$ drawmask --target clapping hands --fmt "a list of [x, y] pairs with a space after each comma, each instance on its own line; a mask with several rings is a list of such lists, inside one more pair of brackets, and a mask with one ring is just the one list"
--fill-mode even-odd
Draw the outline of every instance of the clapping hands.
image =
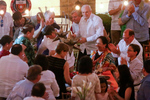
[[133, 4], [129, 5], [127, 9], [128, 11], [128, 16], [132, 16], [130, 15], [135, 12], [135, 9], [133, 5], [131, 5]]

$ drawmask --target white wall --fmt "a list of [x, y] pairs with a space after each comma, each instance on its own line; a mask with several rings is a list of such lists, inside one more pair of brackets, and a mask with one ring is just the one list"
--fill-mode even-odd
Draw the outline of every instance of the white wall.
[[96, 13], [103, 13], [108, 12], [108, 6], [109, 0], [96, 0]]

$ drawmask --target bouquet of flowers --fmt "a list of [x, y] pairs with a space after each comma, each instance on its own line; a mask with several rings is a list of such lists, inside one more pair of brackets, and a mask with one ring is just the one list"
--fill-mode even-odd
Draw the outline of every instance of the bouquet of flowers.
[[74, 76], [80, 72], [76, 71], [72, 71], [74, 72], [70, 72], [70, 74], [71, 80], [73, 77]]
[[78, 97], [79, 95], [80, 100], [85, 100], [86, 98], [86, 96], [88, 92], [92, 86], [92, 85], [91, 81], [89, 84], [85, 81], [83, 79], [83, 86], [82, 87], [78, 86], [76, 87], [72, 87], [72, 90], [77, 93]]

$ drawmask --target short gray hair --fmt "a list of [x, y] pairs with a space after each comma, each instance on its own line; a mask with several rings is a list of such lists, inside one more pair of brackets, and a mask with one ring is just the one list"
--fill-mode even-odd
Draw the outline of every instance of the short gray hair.
[[2, 0], [0, 2], [0, 6], [3, 6], [1, 5], [6, 6], [7, 6], [6, 2]]
[[81, 9], [81, 11], [87, 7], [88, 7], [91, 12], [92, 10], [91, 6], [86, 4], [87, 5], [83, 5]]
[[47, 11], [44, 13], [45, 19], [46, 20], [48, 20], [51, 15], [54, 15], [55, 17], [55, 13], [53, 12]]
[[73, 10], [71, 13], [71, 15], [75, 13], [77, 13], [78, 16], [81, 16], [81, 11]]

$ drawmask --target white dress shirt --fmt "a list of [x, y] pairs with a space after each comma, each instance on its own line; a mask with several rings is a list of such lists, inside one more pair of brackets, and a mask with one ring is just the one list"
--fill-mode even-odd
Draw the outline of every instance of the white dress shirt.
[[[9, 35], [10, 31], [10, 27], [13, 27], [13, 20], [11, 15], [9, 14], [11, 13], [6, 12], [3, 18], [3, 19], [2, 18], [0, 15], [0, 38], [2, 38], [2, 36], [7, 35]], [[3, 27], [1, 27], [1, 23], [2, 25], [1, 21], [2, 19], [3, 21]]]
[[7, 97], [13, 88], [15, 84], [21, 80], [23, 80], [25, 75], [26, 75], [28, 68], [29, 68], [26, 62], [25, 62], [17, 56], [12, 54], [7, 55], [9, 56], [3, 56], [0, 60], [0, 97]]
[[[119, 24], [118, 23], [118, 19], [121, 12], [121, 9], [120, 11], [112, 15], [111, 16], [112, 20], [111, 21], [111, 30], [121, 30]], [[122, 5], [123, 3], [123, 1], [119, 0], [109, 0], [109, 4], [108, 11], [117, 9], [121, 3]]]
[[45, 51], [44, 50], [48, 49], [49, 51], [54, 50], [55, 50], [59, 42], [60, 41], [54, 41], [53, 43], [53, 39], [47, 38], [45, 35], [39, 47], [38, 54], [41, 54]]
[[143, 65], [139, 59], [135, 58], [134, 60], [130, 61], [128, 61], [128, 66], [130, 70], [131, 75], [134, 81], [134, 84], [139, 84], [142, 79], [142, 71]]
[[[53, 42], [53, 39], [47, 38], [45, 35], [42, 41], [42, 42], [39, 47], [38, 54], [42, 54], [44, 51], [44, 50], [48, 49], [49, 51], [54, 50], [55, 50], [59, 42], [60, 41], [57, 41]], [[68, 52], [65, 58], [65, 61], [66, 59], [69, 64], [69, 67], [72, 67], [74, 65], [75, 59], [73, 51], [70, 57], [69, 53]]]
[[55, 78], [55, 76], [53, 72], [48, 70], [44, 71], [42, 71], [42, 75], [40, 81], [38, 81], [44, 83], [44, 84], [46, 88], [46, 93], [47, 91], [49, 95], [49, 99], [47, 100], [56, 100], [55, 97], [59, 96], [59, 87]]
[[14, 87], [11, 92], [7, 98], [7, 100], [22, 100], [26, 97], [27, 97], [31, 96], [31, 92], [34, 85], [34, 83], [25, 78], [25, 80], [22, 80], [16, 83]]
[[73, 33], [77, 33], [79, 30], [79, 24], [78, 24], [74, 22], [73, 21], [72, 28]]
[[93, 51], [97, 50], [97, 48], [95, 44], [98, 37], [100, 36], [104, 36], [103, 32], [104, 28], [102, 21], [102, 19], [100, 17], [93, 14], [92, 13], [87, 21], [83, 18], [85, 17], [82, 17], [79, 23], [79, 31], [76, 33], [75, 33], [77, 37], [82, 37], [86, 38], [87, 42], [86, 42], [82, 44], [81, 45], [80, 47], [82, 52], [84, 52], [84, 48], [85, 50], [86, 48], [87, 54], [90, 54], [92, 50]]
[[[121, 64], [120, 60], [121, 62], [121, 57], [127, 60], [128, 61], [129, 61], [129, 57], [127, 56], [127, 52], [129, 45], [126, 45], [126, 41], [125, 43], [124, 39], [120, 40], [120, 42], [118, 44], [119, 48], [121, 53], [120, 56], [115, 54], [113, 54], [114, 57], [118, 57], [118, 62], [119, 66]], [[139, 46], [140, 47], [140, 51], [138, 55], [137, 54], [137, 58], [141, 61], [142, 64], [143, 62], [143, 55], [142, 57], [143, 53], [143, 48], [139, 42], [134, 38], [132, 42], [129, 44], [135, 44]]]

